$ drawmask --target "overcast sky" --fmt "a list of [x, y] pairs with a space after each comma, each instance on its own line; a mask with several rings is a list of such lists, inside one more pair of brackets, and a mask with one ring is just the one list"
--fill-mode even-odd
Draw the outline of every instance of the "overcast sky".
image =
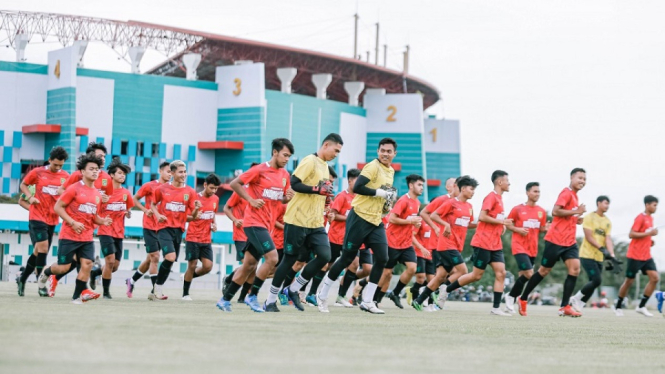
[[[664, 140], [665, 66], [665, 2], [661, 1], [536, 1], [532, 0], [506, 1], [395, 1], [234, 1], [166, 0], [156, 1], [116, 0], [112, 2], [82, 1], [4, 0], [3, 9], [64, 13], [125, 20], [139, 20], [351, 56], [353, 49], [353, 15], [357, 10], [360, 16], [360, 53], [374, 49], [374, 23], [381, 22], [380, 44], [389, 44], [388, 67], [402, 69], [401, 53], [407, 43], [411, 46], [410, 73], [434, 84], [441, 91], [442, 101], [429, 111], [461, 122], [462, 172], [476, 177], [481, 184], [472, 203], [479, 209], [483, 196], [491, 190], [490, 175], [495, 168], [509, 171], [513, 188], [503, 199], [508, 208], [523, 201], [526, 182], [541, 181], [542, 204], [549, 212], [560, 190], [568, 184], [570, 169], [583, 166], [588, 172], [588, 185], [579, 195], [590, 210], [595, 208], [595, 197], [607, 193], [612, 201], [609, 215], [614, 224], [614, 234], [627, 234], [635, 216], [643, 210], [642, 197], [651, 193], [665, 200]], [[89, 68], [129, 71], [129, 65], [103, 45], [90, 46], [84, 61]], [[45, 49], [54, 45], [32, 43], [25, 54], [30, 62], [46, 63]], [[140, 67], [146, 71], [165, 57], [149, 52]], [[656, 237], [655, 255], [664, 258], [665, 238]], [[12, 49], [0, 48], [0, 60], [14, 60]], [[656, 225], [665, 224], [662, 212], [655, 217]]]

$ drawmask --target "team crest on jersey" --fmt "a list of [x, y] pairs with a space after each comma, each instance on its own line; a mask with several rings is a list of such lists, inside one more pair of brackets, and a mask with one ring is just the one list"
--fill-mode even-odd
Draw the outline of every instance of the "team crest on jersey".
[[188, 201], [189, 199], [189, 194], [184, 194], [184, 201]]
[[469, 215], [472, 216], [473, 215], [473, 211], [471, 207], [469, 210]]
[[123, 194], [123, 201], [127, 201], [127, 195], [125, 194]]
[[64, 185], [65, 181], [65, 178], [60, 178], [61, 184], [62, 185]]
[[542, 212], [538, 212], [538, 215], [539, 219], [542, 218], [543, 214]]
[[286, 185], [286, 180], [287, 182], [286, 178], [282, 178], [282, 183], [284, 188]]
[[102, 186], [105, 187], [106, 187], [108, 183], [107, 179], [102, 179]]
[[217, 208], [217, 207], [216, 203], [213, 203], [213, 210], [216, 210]]
[[100, 202], [100, 198], [101, 197], [97, 196], [95, 198], [96, 203], [99, 204]]

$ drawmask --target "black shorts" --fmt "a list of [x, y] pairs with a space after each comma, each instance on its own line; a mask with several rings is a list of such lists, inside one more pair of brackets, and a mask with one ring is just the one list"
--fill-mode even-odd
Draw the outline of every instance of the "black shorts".
[[235, 241], [234, 244], [235, 244], [236, 256], [236, 261], [241, 262], [243, 261], [244, 257], [244, 251], [247, 244], [247, 242], [245, 241]]
[[443, 267], [447, 273], [450, 273], [454, 267], [460, 264], [464, 264], [464, 260], [460, 252], [454, 248], [450, 250], [438, 251], [433, 251], [433, 262], [435, 267]]
[[340, 256], [341, 255], [342, 245], [340, 244], [330, 243], [331, 253], [331, 258], [330, 263], [332, 263], [336, 261]]
[[153, 230], [143, 229], [144, 242], [146, 249], [146, 253], [152, 253], [157, 252], [161, 249], [158, 238], [157, 231]]
[[180, 246], [182, 242], [183, 231], [179, 228], [166, 227], [159, 230], [157, 234], [160, 246], [162, 250], [164, 256], [170, 253], [175, 252], [177, 262], [180, 250]]
[[57, 264], [62, 265], [71, 264], [75, 255], [79, 261], [82, 259], [86, 259], [94, 261], [95, 255], [95, 251], [94, 242], [79, 242], [66, 239], [60, 239], [59, 241], [57, 257], [58, 259]]
[[29, 222], [29, 233], [33, 246], [40, 242], [48, 241], [48, 246], [51, 247], [52, 239], [54, 234], [55, 226], [49, 225], [41, 221], [31, 220]]
[[519, 271], [524, 271], [533, 269], [535, 262], [536, 257], [531, 257], [524, 253], [519, 253], [513, 255], [517, 263]]
[[359, 258], [359, 265], [361, 266], [364, 264], [373, 264], [373, 255], [371, 251], [369, 249], [365, 248], [358, 251], [357, 257]]
[[417, 260], [417, 265], [416, 274], [419, 274], [424, 273], [427, 275], [434, 275], [436, 272], [436, 267], [434, 266], [434, 262], [431, 260], [420, 257], [418, 257]]
[[123, 238], [115, 238], [111, 236], [105, 235], [98, 236], [100, 244], [102, 257], [106, 257], [111, 255], [115, 255], [115, 259], [119, 262], [122, 258], [123, 250]]
[[626, 278], [632, 279], [635, 278], [638, 272], [641, 271], [643, 275], [647, 275], [647, 271], [657, 271], [655, 263], [653, 259], [651, 259], [644, 261], [635, 260], [628, 258], [627, 263]]
[[579, 250], [577, 244], [567, 247], [560, 246], [550, 242], [546, 240], [541, 265], [548, 268], [552, 268], [560, 258], [564, 262], [569, 259], [579, 259]]
[[249, 253], [258, 261], [267, 253], [276, 249], [276, 248], [269, 232], [266, 228], [260, 227], [245, 227], [244, 230], [248, 240], [244, 250]]
[[297, 261], [302, 262], [309, 262], [312, 258], [314, 247], [324, 247], [330, 249], [330, 245], [327, 233], [323, 227], [317, 228], [307, 228], [287, 223], [284, 224], [284, 248], [283, 250], [285, 255], [293, 255], [297, 256]]
[[495, 262], [505, 263], [504, 255], [502, 250], [491, 251], [481, 248], [476, 247], [472, 247], [473, 249], [472, 262], [473, 266], [481, 270], [485, 270], [488, 264]]
[[358, 251], [364, 243], [366, 248], [372, 248], [377, 249], [380, 247], [387, 247], [387, 239], [384, 224], [380, 223], [377, 227], [360, 217], [351, 209], [347, 217], [344, 241], [343, 250]]
[[409, 247], [405, 249], [395, 249], [389, 247], [388, 252], [388, 260], [385, 266], [385, 269], [393, 269], [397, 263], [405, 264], [410, 262], [413, 263], [417, 263], [417, 258], [414, 247]]
[[207, 259], [213, 262], [213, 256], [211, 243], [205, 243], [187, 242], [185, 247], [186, 251], [186, 261], [199, 260]]
[[581, 265], [588, 275], [590, 279], [598, 275], [599, 277], [602, 272], [603, 266], [603, 262], [599, 262], [592, 259], [584, 258], [580, 258]]

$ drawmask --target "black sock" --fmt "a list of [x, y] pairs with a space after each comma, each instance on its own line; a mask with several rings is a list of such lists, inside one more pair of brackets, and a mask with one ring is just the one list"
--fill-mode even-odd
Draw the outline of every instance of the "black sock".
[[353, 282], [353, 281], [357, 279], [356, 273], [347, 270], [344, 275], [342, 284], [339, 287], [338, 295], [342, 297], [346, 297], [348, 290]]
[[143, 275], [144, 274], [137, 270], [132, 277], [132, 279], [134, 283], [138, 281]]
[[415, 299], [419, 296], [419, 291], [423, 284], [415, 282], [414, 283], [410, 290], [411, 290], [412, 298]]
[[43, 269], [46, 265], [47, 257], [47, 253], [39, 253], [37, 256], [36, 264], [35, 268], [37, 272], [37, 277], [39, 277], [40, 276]]
[[77, 279], [76, 280], [75, 284], [76, 282], [75, 290], [73, 296], [73, 298], [74, 300], [80, 298], [81, 294], [81, 292], [87, 288], [86, 283], [87, 282]]
[[442, 283], [445, 284], [447, 286], [451, 284], [451, 282], [447, 279]]
[[428, 298], [428, 303], [430, 304], [434, 304], [434, 299], [433, 294], [429, 294], [431, 295]]
[[400, 294], [406, 285], [406, 284], [401, 282], [401, 280], [398, 280], [398, 282], [392, 291], [393, 294], [399, 297]]
[[288, 272], [283, 281], [282, 286], [284, 288], [290, 287], [290, 286], [293, 282], [293, 280], [295, 277], [297, 273], [298, 272], [292, 269], [291, 267]]
[[193, 278], [196, 278], [202, 276], [201, 274], [197, 274], [196, 271], [193, 273]]
[[450, 293], [457, 289], [461, 287], [461, 286], [457, 280], [456, 281], [452, 283], [446, 287], [446, 292], [449, 293]]
[[103, 290], [104, 294], [109, 294], [109, 290], [111, 282], [111, 279], [108, 279], [102, 278]]
[[101, 267], [96, 269], [91, 270], [90, 276], [91, 278], [95, 278], [101, 275], [102, 273], [102, 269]]
[[260, 277], [255, 277], [254, 282], [249, 292], [250, 297], [251, 296], [254, 295], [254, 296], [258, 295], [259, 292], [264, 282], [265, 281], [259, 278]]
[[225, 292], [223, 296], [223, 300], [228, 301], [230, 301], [241, 287], [241, 285], [237, 283], [232, 281], [229, 285], [226, 292]]
[[184, 281], [183, 288], [183, 297], [189, 295], [189, 290], [191, 285], [191, 281]]
[[620, 296], [618, 296], [617, 302], [615, 308], [617, 309], [621, 309], [622, 307], [622, 305], [624, 298]]
[[417, 303], [422, 305], [424, 302], [424, 301], [428, 299], [433, 292], [429, 287], [425, 287], [424, 291], [417, 297], [416, 301]]
[[[78, 262], [74, 260], [70, 265], [70, 267], [68, 271], [62, 274], [57, 275], [55, 276], [58, 281], [65, 277], [67, 274], [71, 273], [74, 269], [78, 268]], [[49, 273], [53, 274], [52, 273], [52, 272], [49, 266]]]
[[367, 278], [363, 278], [365, 279], [362, 279], [359, 283], [360, 286], [364, 288], [368, 283], [368, 279]]
[[522, 275], [516, 280], [514, 285], [509, 294], [509, 296], [516, 298], [520, 296], [524, 287], [528, 280], [526, 276]]
[[152, 274], [150, 275], [152, 286], [152, 291], [154, 294], [154, 288], [158, 278], [158, 274]]
[[241, 292], [239, 296], [239, 300], [242, 301], [243, 301], [245, 297], [246, 297], [252, 286], [252, 283], [246, 282], [242, 285], [242, 287]]
[[44, 269], [44, 273], [45, 275], [50, 277], [52, 274], [53, 276], [50, 265], [49, 267], [48, 267]]
[[159, 285], [163, 285], [168, 278], [169, 275], [173, 264], [174, 262], [165, 259], [162, 263], [160, 267], [158, 272], [156, 284]]
[[321, 270], [312, 278], [309, 293], [309, 295], [315, 295], [322, 280], [325, 276], [327, 271]]
[[226, 285], [230, 285], [235, 274], [235, 270], [232, 272], [223, 279], [225, 280], [223, 280]]
[[497, 291], [493, 292], [493, 308], [499, 308], [501, 303], [501, 299], [503, 294], [503, 292], [495, 292]]
[[37, 258], [34, 252], [33, 253], [28, 259], [25, 268], [21, 274], [20, 281], [20, 282], [25, 283], [30, 275], [34, 272], [34, 269], [36, 265]]
[[536, 272], [529, 280], [526, 285], [523, 291], [521, 296], [521, 300], [525, 301], [528, 300], [528, 296], [535, 288], [544, 278], [539, 274], [541, 273]]
[[381, 303], [382, 300], [384, 295], [385, 295], [385, 292], [381, 291], [381, 289], [377, 288], [374, 295], [374, 301], [378, 303]]
[[299, 291], [303, 291], [303, 292], [305, 291], [307, 286], [309, 283], [309, 281], [308, 281], [302, 285]]
[[639, 307], [640, 308], [645, 307], [646, 304], [650, 297], [651, 296], [644, 295], [643, 296], [640, 302]]
[[568, 275], [565, 280], [564, 285], [563, 294], [561, 303], [561, 307], [564, 307], [568, 305], [571, 297], [574, 290], [575, 284], [576, 284], [577, 276]]

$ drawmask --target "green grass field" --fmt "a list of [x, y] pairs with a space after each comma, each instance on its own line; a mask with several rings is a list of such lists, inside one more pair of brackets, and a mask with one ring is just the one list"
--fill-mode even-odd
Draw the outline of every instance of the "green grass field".
[[148, 289], [137, 289], [134, 299], [127, 299], [120, 287], [112, 289], [115, 299], [108, 301], [100, 299], [79, 306], [69, 304], [73, 286], [60, 286], [55, 299], [38, 298], [34, 282], [27, 285], [25, 298], [17, 297], [14, 282], [0, 283], [0, 373], [192, 373], [197, 372], [336, 373], [359, 372], [382, 373], [430, 372], [517, 373], [559, 373], [563, 372], [602, 373], [626, 372], [645, 373], [665, 372], [665, 360], [662, 355], [665, 348], [665, 318], [658, 314], [648, 319], [628, 309], [624, 318], [616, 318], [611, 310], [586, 310], [582, 319], [559, 318], [555, 307], [530, 307], [528, 317], [498, 317], [489, 315], [491, 304], [448, 302], [444, 311], [430, 313], [396, 309], [388, 299], [382, 303], [387, 315], [369, 315], [358, 310], [332, 307], [330, 314], [322, 314], [310, 307], [303, 313], [291, 307], [282, 307], [282, 313], [255, 314], [246, 305], [234, 305], [234, 313], [223, 313], [214, 307], [219, 292], [192, 289], [193, 303], [179, 301], [180, 290], [166, 290], [173, 300], [152, 303], [146, 299]]

